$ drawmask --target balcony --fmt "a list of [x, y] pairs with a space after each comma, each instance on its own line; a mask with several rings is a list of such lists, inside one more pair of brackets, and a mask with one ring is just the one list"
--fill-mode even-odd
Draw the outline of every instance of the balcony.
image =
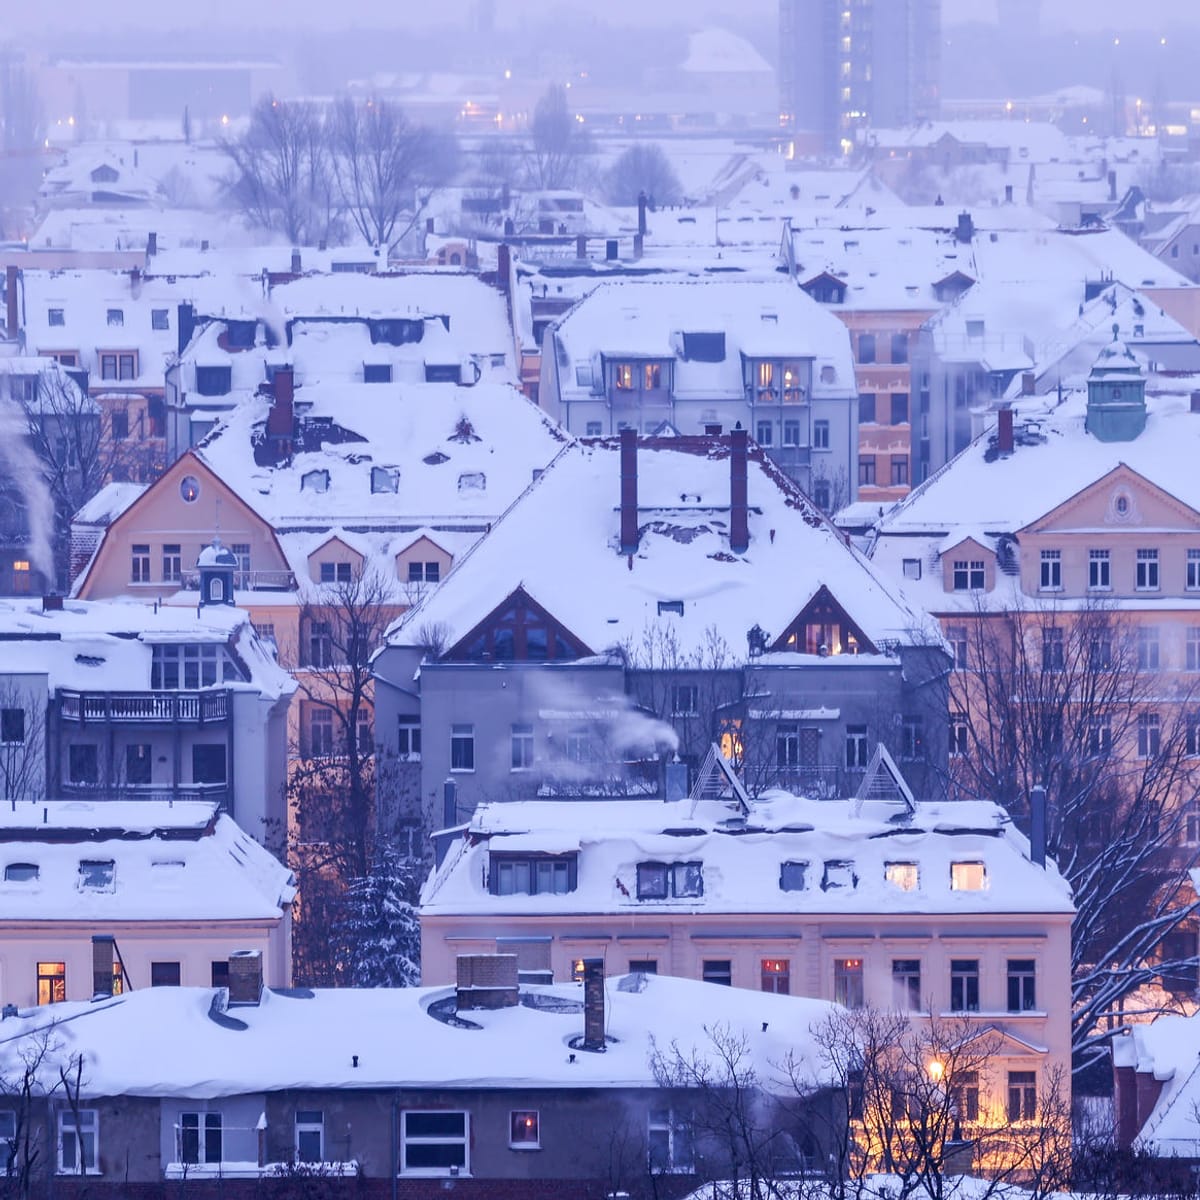
[[146, 801], [158, 803], [174, 803], [197, 802], [214, 803], [224, 810], [229, 810], [232, 801], [228, 783], [206, 784], [190, 784], [174, 786], [160, 784], [146, 785], [119, 783], [112, 784], [69, 782], [64, 781], [60, 788], [62, 798], [95, 801]]
[[[247, 591], [287, 592], [296, 590], [297, 585], [294, 573], [288, 570], [253, 570], [234, 572], [234, 590]], [[199, 591], [199, 573], [192, 571], [183, 573], [179, 582], [182, 589], [194, 591]]]
[[161, 724], [180, 723], [203, 725], [228, 721], [231, 710], [228, 690], [90, 693], [59, 689], [59, 713], [62, 720], [84, 725], [91, 722], [110, 723], [116, 722]]

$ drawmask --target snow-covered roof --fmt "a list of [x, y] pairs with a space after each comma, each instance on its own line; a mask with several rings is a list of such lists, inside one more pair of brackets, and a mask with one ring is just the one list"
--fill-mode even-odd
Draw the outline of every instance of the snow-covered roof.
[[[96, 923], [119, 922], [278, 920], [296, 895], [290, 871], [213, 804], [186, 802], [170, 805], [151, 801], [127, 802], [38, 801], [0, 806], [0, 862], [30, 864], [37, 868], [36, 877], [0, 881], [0, 919], [10, 922], [79, 921]], [[82, 862], [112, 863], [97, 881], [82, 872]]]
[[[773, 791], [749, 803], [748, 814], [718, 801], [514, 802], [479, 806], [462, 840], [427, 882], [422, 897], [422, 915], [469, 914], [503, 917], [562, 913], [663, 914], [673, 911], [719, 914], [864, 914], [1071, 913], [1070, 889], [1052, 863], [1043, 868], [1030, 862], [1028, 841], [997, 805], [979, 801], [906, 805], [882, 800], [817, 801]], [[488, 854], [509, 852], [559, 854], [573, 850], [578, 853], [576, 890], [561, 894], [505, 896], [488, 893]], [[637, 866], [643, 862], [702, 863], [702, 892], [682, 900], [638, 899]], [[983, 863], [987, 876], [980, 890], [951, 890], [951, 863]], [[916, 864], [916, 886], [907, 891], [885, 879], [886, 863]], [[803, 887], [785, 891], [780, 883], [783, 863], [805, 863]]]
[[1132, 1067], [1137, 1073], [1147, 1073], [1163, 1085], [1152, 1112], [1138, 1135], [1137, 1143], [1152, 1155], [1189, 1159], [1200, 1158], [1200, 1129], [1197, 1125], [1196, 1115], [1200, 1100], [1200, 1016], [1166, 1015], [1146, 1024], [1136, 1024], [1112, 1041], [1114, 1067]]
[[607, 1047], [605, 1053], [571, 1052], [570, 1040], [583, 1034], [582, 984], [521, 988], [524, 1002], [515, 1007], [464, 1013], [462, 1023], [450, 1024], [430, 1013], [453, 1005], [454, 989], [440, 988], [264, 991], [259, 1005], [223, 1009], [224, 992], [192, 988], [148, 988], [92, 1003], [70, 1003], [27, 1011], [0, 1024], [0, 1050], [52, 1024], [61, 1055], [84, 1054], [84, 1091], [87, 1096], [185, 1096], [202, 1099], [284, 1089], [653, 1088], [659, 1085], [651, 1064], [654, 1047], [675, 1045], [704, 1059], [716, 1053], [709, 1030], [722, 1025], [747, 1042], [747, 1063], [756, 1069], [764, 1086], [792, 1090], [784, 1072], [790, 1055], [802, 1077], [822, 1078], [813, 1031], [835, 1008], [827, 1002], [751, 992], [672, 977], [610, 977], [605, 984]]
[[296, 684], [258, 639], [245, 613], [224, 605], [187, 609], [125, 601], [92, 602], [67, 599], [59, 610], [44, 611], [41, 600], [0, 599], [0, 632], [4, 647], [0, 675], [28, 674], [46, 676], [48, 689], [87, 691], [150, 691], [154, 644], [207, 644], [223, 646], [248, 677], [244, 682], [227, 671], [222, 687], [260, 692], [267, 699], [291, 695]]
[[[729, 545], [730, 453], [729, 440], [666, 438], [638, 442], [638, 498], [639, 548], [629, 559], [619, 553], [620, 467], [617, 440], [569, 444], [433, 593], [392, 628], [392, 641], [405, 645], [427, 621], [441, 624], [452, 646], [519, 587], [596, 653], [630, 640], [638, 643], [649, 628], [659, 627], [677, 639], [684, 655], [704, 645], [712, 627], [726, 632], [736, 655], [745, 632], [756, 624], [778, 638], [824, 585], [875, 646], [895, 640], [908, 645], [922, 620], [899, 601], [868, 564], [757, 448], [751, 449], [748, 474], [750, 549], [733, 555]], [[680, 602], [683, 614], [659, 613], [659, 604]]]
[[694, 74], [755, 74], [772, 75], [774, 69], [748, 40], [724, 28], [707, 28], [690, 34], [688, 38], [688, 55], [682, 66], [683, 71]]
[[944, 122], [926, 122], [903, 129], [872, 128], [862, 136], [875, 149], [900, 151], [932, 148], [948, 136], [963, 145], [981, 145], [1034, 163], [1045, 163], [1068, 160], [1072, 155], [1071, 140], [1052, 123], [1015, 120], [957, 120]]

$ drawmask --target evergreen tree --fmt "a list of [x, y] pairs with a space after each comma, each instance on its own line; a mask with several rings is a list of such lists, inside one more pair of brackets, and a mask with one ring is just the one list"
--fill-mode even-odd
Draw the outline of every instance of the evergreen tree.
[[343, 897], [342, 912], [332, 931], [342, 968], [339, 974], [344, 985], [355, 987], [405, 987], [418, 985], [420, 981], [420, 932], [417, 911], [421, 866], [386, 846], [379, 849], [372, 860], [368, 874], [351, 881]]

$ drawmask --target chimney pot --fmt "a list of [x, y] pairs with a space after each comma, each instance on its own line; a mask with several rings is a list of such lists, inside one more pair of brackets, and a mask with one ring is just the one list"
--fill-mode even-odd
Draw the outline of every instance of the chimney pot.
[[731, 478], [730, 549], [735, 554], [743, 554], [748, 550], [750, 541], [748, 526], [748, 434], [739, 424], [730, 434], [731, 455], [730, 460]]
[[262, 950], [233, 951], [228, 960], [228, 983], [229, 1005], [256, 1006], [260, 1003], [263, 984]]
[[[620, 553], [630, 557], [637, 552], [639, 541], [638, 496], [637, 432], [630, 427], [620, 431]], [[629, 565], [632, 570], [632, 557]]]
[[63, 595], [54, 593], [48, 593], [42, 597], [42, 612], [54, 612], [63, 610]]
[[1012, 454], [1014, 450], [1014, 413], [1010, 406], [999, 410], [998, 415], [997, 442], [997, 449], [1000, 454], [1005, 455]]

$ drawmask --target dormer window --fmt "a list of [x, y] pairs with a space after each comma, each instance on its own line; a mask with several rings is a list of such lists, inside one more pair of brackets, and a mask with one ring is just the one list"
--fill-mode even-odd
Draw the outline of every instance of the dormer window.
[[397, 493], [400, 475], [399, 469], [388, 467], [373, 467], [371, 473], [371, 494], [378, 494]]
[[196, 368], [196, 390], [201, 396], [213, 397], [227, 395], [231, 390], [232, 385], [231, 374], [231, 366], [198, 366]]
[[988, 885], [986, 866], [983, 862], [975, 861], [971, 862], [952, 862], [951, 867], [951, 890], [958, 891], [981, 891], [986, 889]]
[[124, 321], [124, 316], [122, 308], [108, 308], [106, 316], [107, 326], [116, 328], [123, 327]]
[[804, 891], [806, 884], [806, 877], [809, 864], [803, 861], [786, 861], [781, 864], [780, 875], [780, 890], [786, 892], [793, 892]]
[[986, 575], [985, 562], [981, 560], [953, 560], [952, 586], [954, 591], [984, 590], [986, 585]]
[[489, 890], [492, 895], [524, 895], [567, 894], [576, 889], [577, 855], [511, 855], [494, 851], [490, 856]]
[[320, 583], [350, 583], [352, 578], [352, 564], [348, 562], [337, 562], [328, 561], [319, 563]]
[[305, 473], [301, 479], [301, 490], [318, 493], [327, 493], [330, 485], [330, 473], [326, 470], [314, 470]]
[[84, 890], [103, 891], [111, 891], [114, 885], [115, 875], [115, 861], [111, 860], [81, 860], [79, 864], [79, 887]]
[[33, 882], [39, 879], [39, 868], [37, 864], [25, 862], [14, 862], [6, 865], [4, 871], [4, 882]]
[[854, 872], [854, 863], [849, 860], [825, 860], [821, 886], [823, 891], [838, 890], [853, 890], [857, 885], [857, 877]]
[[640, 863], [637, 867], [637, 899], [642, 900], [657, 900], [695, 898], [703, 895], [703, 871], [701, 862], [692, 861], [672, 864], [653, 862]]
[[885, 866], [885, 878], [888, 883], [902, 891], [909, 892], [917, 890], [919, 883], [919, 868], [916, 862], [887, 862]]
[[684, 616], [684, 602], [681, 600], [659, 600], [657, 603], [657, 612], [659, 616], [668, 615]]

